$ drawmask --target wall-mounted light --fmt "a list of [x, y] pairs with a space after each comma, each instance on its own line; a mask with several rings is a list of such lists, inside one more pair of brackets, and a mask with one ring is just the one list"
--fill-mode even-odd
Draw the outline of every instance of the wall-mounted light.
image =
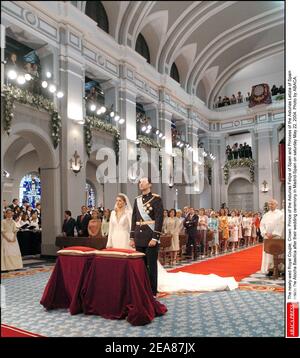
[[261, 191], [264, 193], [268, 192], [269, 190], [268, 184], [266, 180], [265, 179], [262, 183]]
[[4, 170], [3, 169], [2, 174], [4, 178], [9, 178], [10, 175], [8, 171]]
[[80, 172], [83, 165], [82, 166], [82, 161], [80, 160], [80, 156], [78, 154], [76, 150], [75, 151], [75, 152], [70, 160], [70, 168], [75, 174], [75, 175]]

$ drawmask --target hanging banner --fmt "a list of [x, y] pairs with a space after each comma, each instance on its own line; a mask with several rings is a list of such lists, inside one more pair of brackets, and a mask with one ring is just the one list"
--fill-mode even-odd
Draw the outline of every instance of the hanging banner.
[[272, 99], [270, 90], [268, 84], [260, 84], [258, 85], [252, 86], [252, 90], [251, 95], [249, 101], [249, 107], [252, 107], [261, 104], [268, 104], [272, 103]]

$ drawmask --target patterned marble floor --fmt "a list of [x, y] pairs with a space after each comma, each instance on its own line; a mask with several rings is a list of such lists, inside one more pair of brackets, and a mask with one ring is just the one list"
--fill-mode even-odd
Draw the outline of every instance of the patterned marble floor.
[[1, 288], [5, 294], [5, 303], [2, 300], [1, 321], [6, 324], [46, 336], [59, 337], [77, 337], [81, 336], [88, 337], [199, 337], [276, 337], [284, 336], [284, 294], [276, 292], [265, 292], [241, 290], [206, 293], [198, 293], [178, 295], [172, 295], [158, 300], [167, 305], [168, 311], [165, 316], [155, 318], [151, 324], [140, 327], [134, 327], [124, 320], [109, 320], [96, 316], [86, 316], [82, 314], [72, 316], [65, 310], [46, 311], [39, 303], [45, 286], [51, 274], [50, 266], [44, 271], [35, 270], [32, 274], [3, 278]]

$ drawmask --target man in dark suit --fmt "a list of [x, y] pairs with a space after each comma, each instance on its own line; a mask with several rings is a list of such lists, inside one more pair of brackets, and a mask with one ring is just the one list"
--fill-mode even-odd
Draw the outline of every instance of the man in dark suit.
[[141, 190], [142, 194], [135, 199], [133, 210], [130, 237], [130, 246], [137, 249], [137, 251], [145, 253], [144, 259], [148, 272], [153, 295], [156, 296], [157, 292], [157, 264], [160, 239], [160, 235], [162, 230], [163, 218], [163, 207], [161, 198], [159, 195], [151, 193], [151, 186], [152, 186], [150, 178], [145, 177], [140, 179], [139, 184], [139, 189]]
[[19, 209], [19, 201], [16, 197], [15, 199], [13, 199], [12, 203], [9, 207], [14, 213], [17, 209], [18, 207]]
[[88, 210], [86, 206], [84, 204], [81, 208], [81, 210], [82, 214], [77, 217], [76, 225], [76, 229], [79, 237], [87, 237], [89, 236], [88, 231], [88, 224], [91, 218], [92, 217], [88, 214]]
[[64, 213], [64, 220], [62, 228], [62, 232], [64, 236], [70, 237], [74, 237], [74, 231], [76, 224], [76, 222], [74, 218], [72, 218], [72, 216], [71, 211], [67, 210]]
[[184, 226], [186, 229], [188, 236], [188, 240], [186, 250], [187, 254], [188, 255], [186, 256], [191, 258], [192, 254], [192, 248], [193, 246], [194, 256], [194, 260], [198, 259], [197, 258], [197, 248], [196, 244], [197, 234], [197, 227], [199, 219], [199, 218], [195, 213], [194, 208], [190, 208], [189, 215], [185, 218], [184, 222]]

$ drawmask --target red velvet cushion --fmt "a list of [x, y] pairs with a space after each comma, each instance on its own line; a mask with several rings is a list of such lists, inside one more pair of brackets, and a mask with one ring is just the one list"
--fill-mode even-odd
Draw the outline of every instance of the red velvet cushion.
[[105, 248], [107, 249], [97, 250], [99, 251], [95, 252], [95, 255], [98, 255], [108, 257], [127, 258], [139, 258], [145, 256], [145, 254], [141, 252], [139, 252], [135, 250], [130, 249], [112, 248]]
[[62, 255], [80, 255], [78, 256], [94, 254], [97, 250], [93, 248], [89, 247], [81, 246], [71, 246], [66, 248], [65, 248], [58, 251], [57, 254]]
[[110, 251], [119, 252], [126, 253], [131, 254], [129, 253], [134, 253], [137, 251], [133, 249], [114, 248], [106, 248], [100, 251]]
[[64, 249], [62, 250], [76, 250], [84, 252], [93, 251], [96, 249], [94, 248], [82, 246], [69, 246], [71, 247], [67, 247]]

